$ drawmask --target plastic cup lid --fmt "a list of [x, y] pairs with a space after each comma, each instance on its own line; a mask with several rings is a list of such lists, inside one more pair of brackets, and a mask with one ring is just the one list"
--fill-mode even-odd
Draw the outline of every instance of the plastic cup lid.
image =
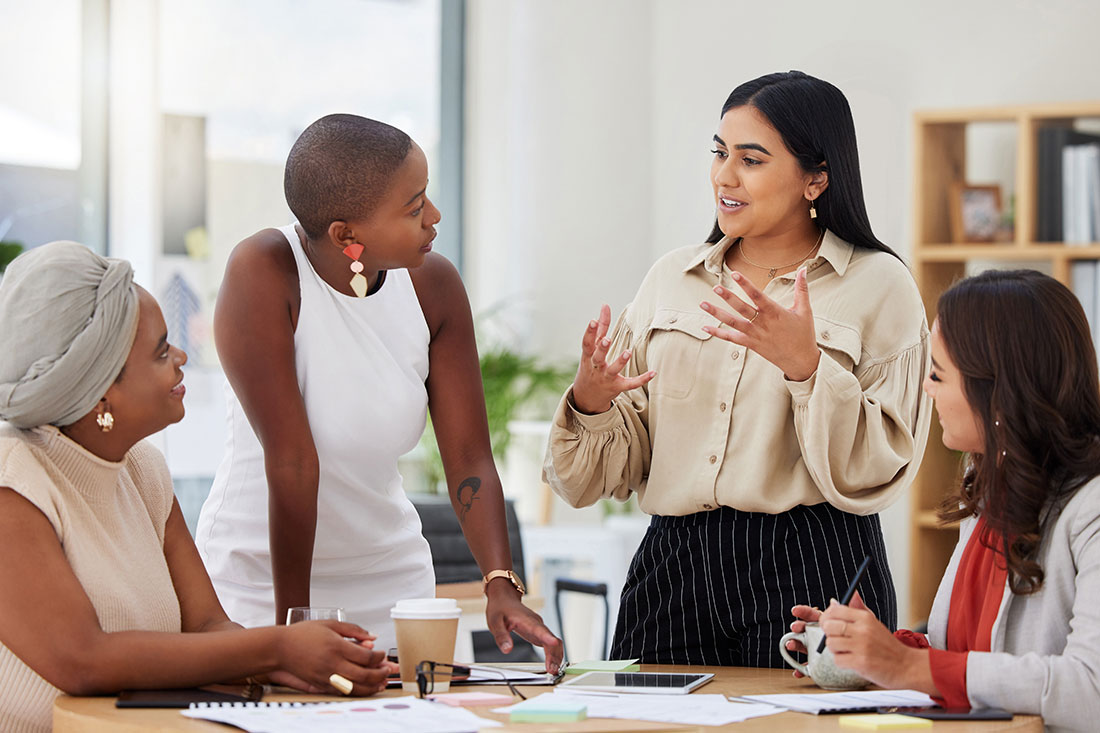
[[418, 619], [446, 619], [457, 618], [462, 614], [456, 600], [451, 598], [424, 598], [422, 599], [408, 599], [398, 600], [390, 612], [391, 618]]

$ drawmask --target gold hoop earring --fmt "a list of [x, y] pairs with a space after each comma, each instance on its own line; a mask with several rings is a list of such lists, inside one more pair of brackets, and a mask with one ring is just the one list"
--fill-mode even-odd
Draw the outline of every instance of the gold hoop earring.
[[809, 214], [811, 219], [817, 219], [817, 214], [815, 206], [815, 201], [810, 199], [810, 205]]
[[108, 433], [114, 428], [114, 418], [109, 409], [105, 409], [101, 404], [100, 410], [96, 417], [96, 423], [103, 433]]

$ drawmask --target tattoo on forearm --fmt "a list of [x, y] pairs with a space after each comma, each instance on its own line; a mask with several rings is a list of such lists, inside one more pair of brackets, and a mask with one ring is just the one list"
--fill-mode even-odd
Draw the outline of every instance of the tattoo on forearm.
[[460, 520], [464, 521], [474, 502], [478, 498], [477, 494], [481, 487], [481, 478], [474, 476], [464, 479], [460, 484], [457, 491], [457, 499], [461, 508]]

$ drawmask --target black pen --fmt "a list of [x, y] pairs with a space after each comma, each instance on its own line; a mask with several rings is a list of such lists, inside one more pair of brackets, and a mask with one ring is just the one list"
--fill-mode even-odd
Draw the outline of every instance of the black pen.
[[[847, 605], [853, 597], [856, 591], [857, 586], [868, 566], [871, 560], [871, 556], [867, 555], [858, 568], [853, 578], [840, 603], [842, 605]], [[821, 653], [825, 650], [827, 638], [823, 635], [818, 647], [817, 653]]]

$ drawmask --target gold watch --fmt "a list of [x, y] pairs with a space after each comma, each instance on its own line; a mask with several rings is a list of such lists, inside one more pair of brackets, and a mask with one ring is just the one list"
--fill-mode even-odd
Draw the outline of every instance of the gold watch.
[[486, 589], [489, 582], [494, 579], [500, 577], [507, 578], [521, 595], [526, 595], [526, 589], [523, 583], [517, 574], [511, 570], [498, 569], [490, 572], [483, 577], [483, 584]]

